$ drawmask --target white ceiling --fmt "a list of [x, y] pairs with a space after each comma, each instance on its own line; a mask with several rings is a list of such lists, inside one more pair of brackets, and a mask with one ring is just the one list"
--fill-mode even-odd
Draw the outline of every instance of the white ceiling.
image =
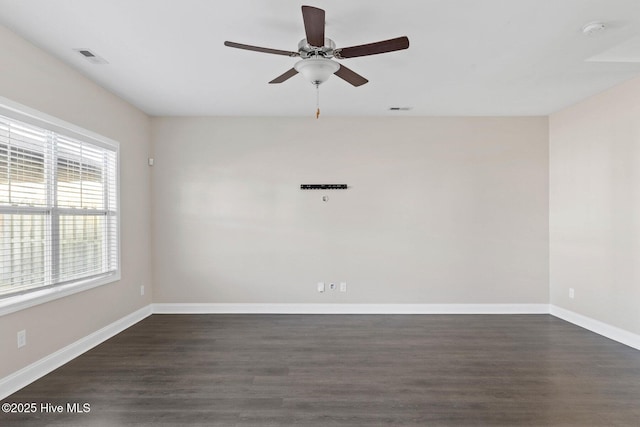
[[[174, 115], [312, 116], [315, 111], [315, 88], [299, 75], [279, 85], [266, 83], [292, 67], [297, 59], [223, 47], [225, 40], [271, 48], [295, 51], [304, 34], [300, 5], [307, 4], [326, 9], [326, 34], [339, 48], [408, 35], [410, 49], [387, 54], [342, 60], [346, 66], [369, 79], [369, 84], [355, 88], [334, 76], [319, 89], [323, 116], [462, 115], [546, 115], [640, 74], [640, 0], [355, 0], [347, 1], [243, 0], [0, 0], [0, 22], [31, 42], [59, 58], [104, 87], [152, 115]], [[74, 48], [88, 48], [108, 61], [106, 65], [93, 65], [81, 57]], [[608, 30], [596, 35], [584, 36], [582, 26], [593, 21], [604, 21]], [[391, 112], [388, 107], [412, 107], [409, 112]]]

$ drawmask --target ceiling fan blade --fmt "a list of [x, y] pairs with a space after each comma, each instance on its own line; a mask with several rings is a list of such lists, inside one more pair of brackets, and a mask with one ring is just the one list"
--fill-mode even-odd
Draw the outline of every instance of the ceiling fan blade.
[[362, 76], [356, 73], [350, 69], [340, 64], [340, 68], [334, 74], [352, 85], [356, 87], [360, 86], [368, 82], [368, 80]]
[[311, 46], [320, 47], [324, 46], [325, 36], [325, 11], [321, 9], [310, 6], [302, 6], [302, 12], [307, 41]]
[[247, 50], [260, 52], [265, 53], [281, 55], [293, 57], [299, 56], [298, 52], [280, 50], [260, 47], [243, 44], [228, 41], [224, 41], [224, 45], [230, 47]]
[[409, 39], [405, 36], [373, 43], [349, 47], [343, 48], [335, 49], [334, 56], [339, 59], [372, 55], [407, 49], [409, 46]]
[[272, 84], [281, 83], [298, 74], [298, 70], [297, 72], [294, 67], [276, 78], [269, 82], [269, 84]]

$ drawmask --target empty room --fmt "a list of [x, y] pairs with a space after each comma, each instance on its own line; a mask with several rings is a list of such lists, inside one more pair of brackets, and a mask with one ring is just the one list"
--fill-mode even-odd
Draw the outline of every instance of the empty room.
[[0, 426], [637, 426], [640, 419], [640, 2], [636, 0], [476, 0], [336, 1], [0, 0]]

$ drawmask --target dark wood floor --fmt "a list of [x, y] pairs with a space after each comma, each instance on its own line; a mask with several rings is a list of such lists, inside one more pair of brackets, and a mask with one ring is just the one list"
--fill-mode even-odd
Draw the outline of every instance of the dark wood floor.
[[553, 317], [543, 315], [153, 315], [3, 401], [65, 404], [89, 402], [90, 413], [37, 414], [21, 415], [0, 413], [1, 426], [324, 426], [640, 426], [640, 351], [619, 344]]

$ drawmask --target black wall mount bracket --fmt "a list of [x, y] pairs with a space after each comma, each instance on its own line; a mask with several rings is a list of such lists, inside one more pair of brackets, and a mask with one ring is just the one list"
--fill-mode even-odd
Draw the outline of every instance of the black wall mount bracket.
[[301, 184], [300, 187], [301, 190], [341, 190], [346, 189], [348, 188], [347, 184]]

